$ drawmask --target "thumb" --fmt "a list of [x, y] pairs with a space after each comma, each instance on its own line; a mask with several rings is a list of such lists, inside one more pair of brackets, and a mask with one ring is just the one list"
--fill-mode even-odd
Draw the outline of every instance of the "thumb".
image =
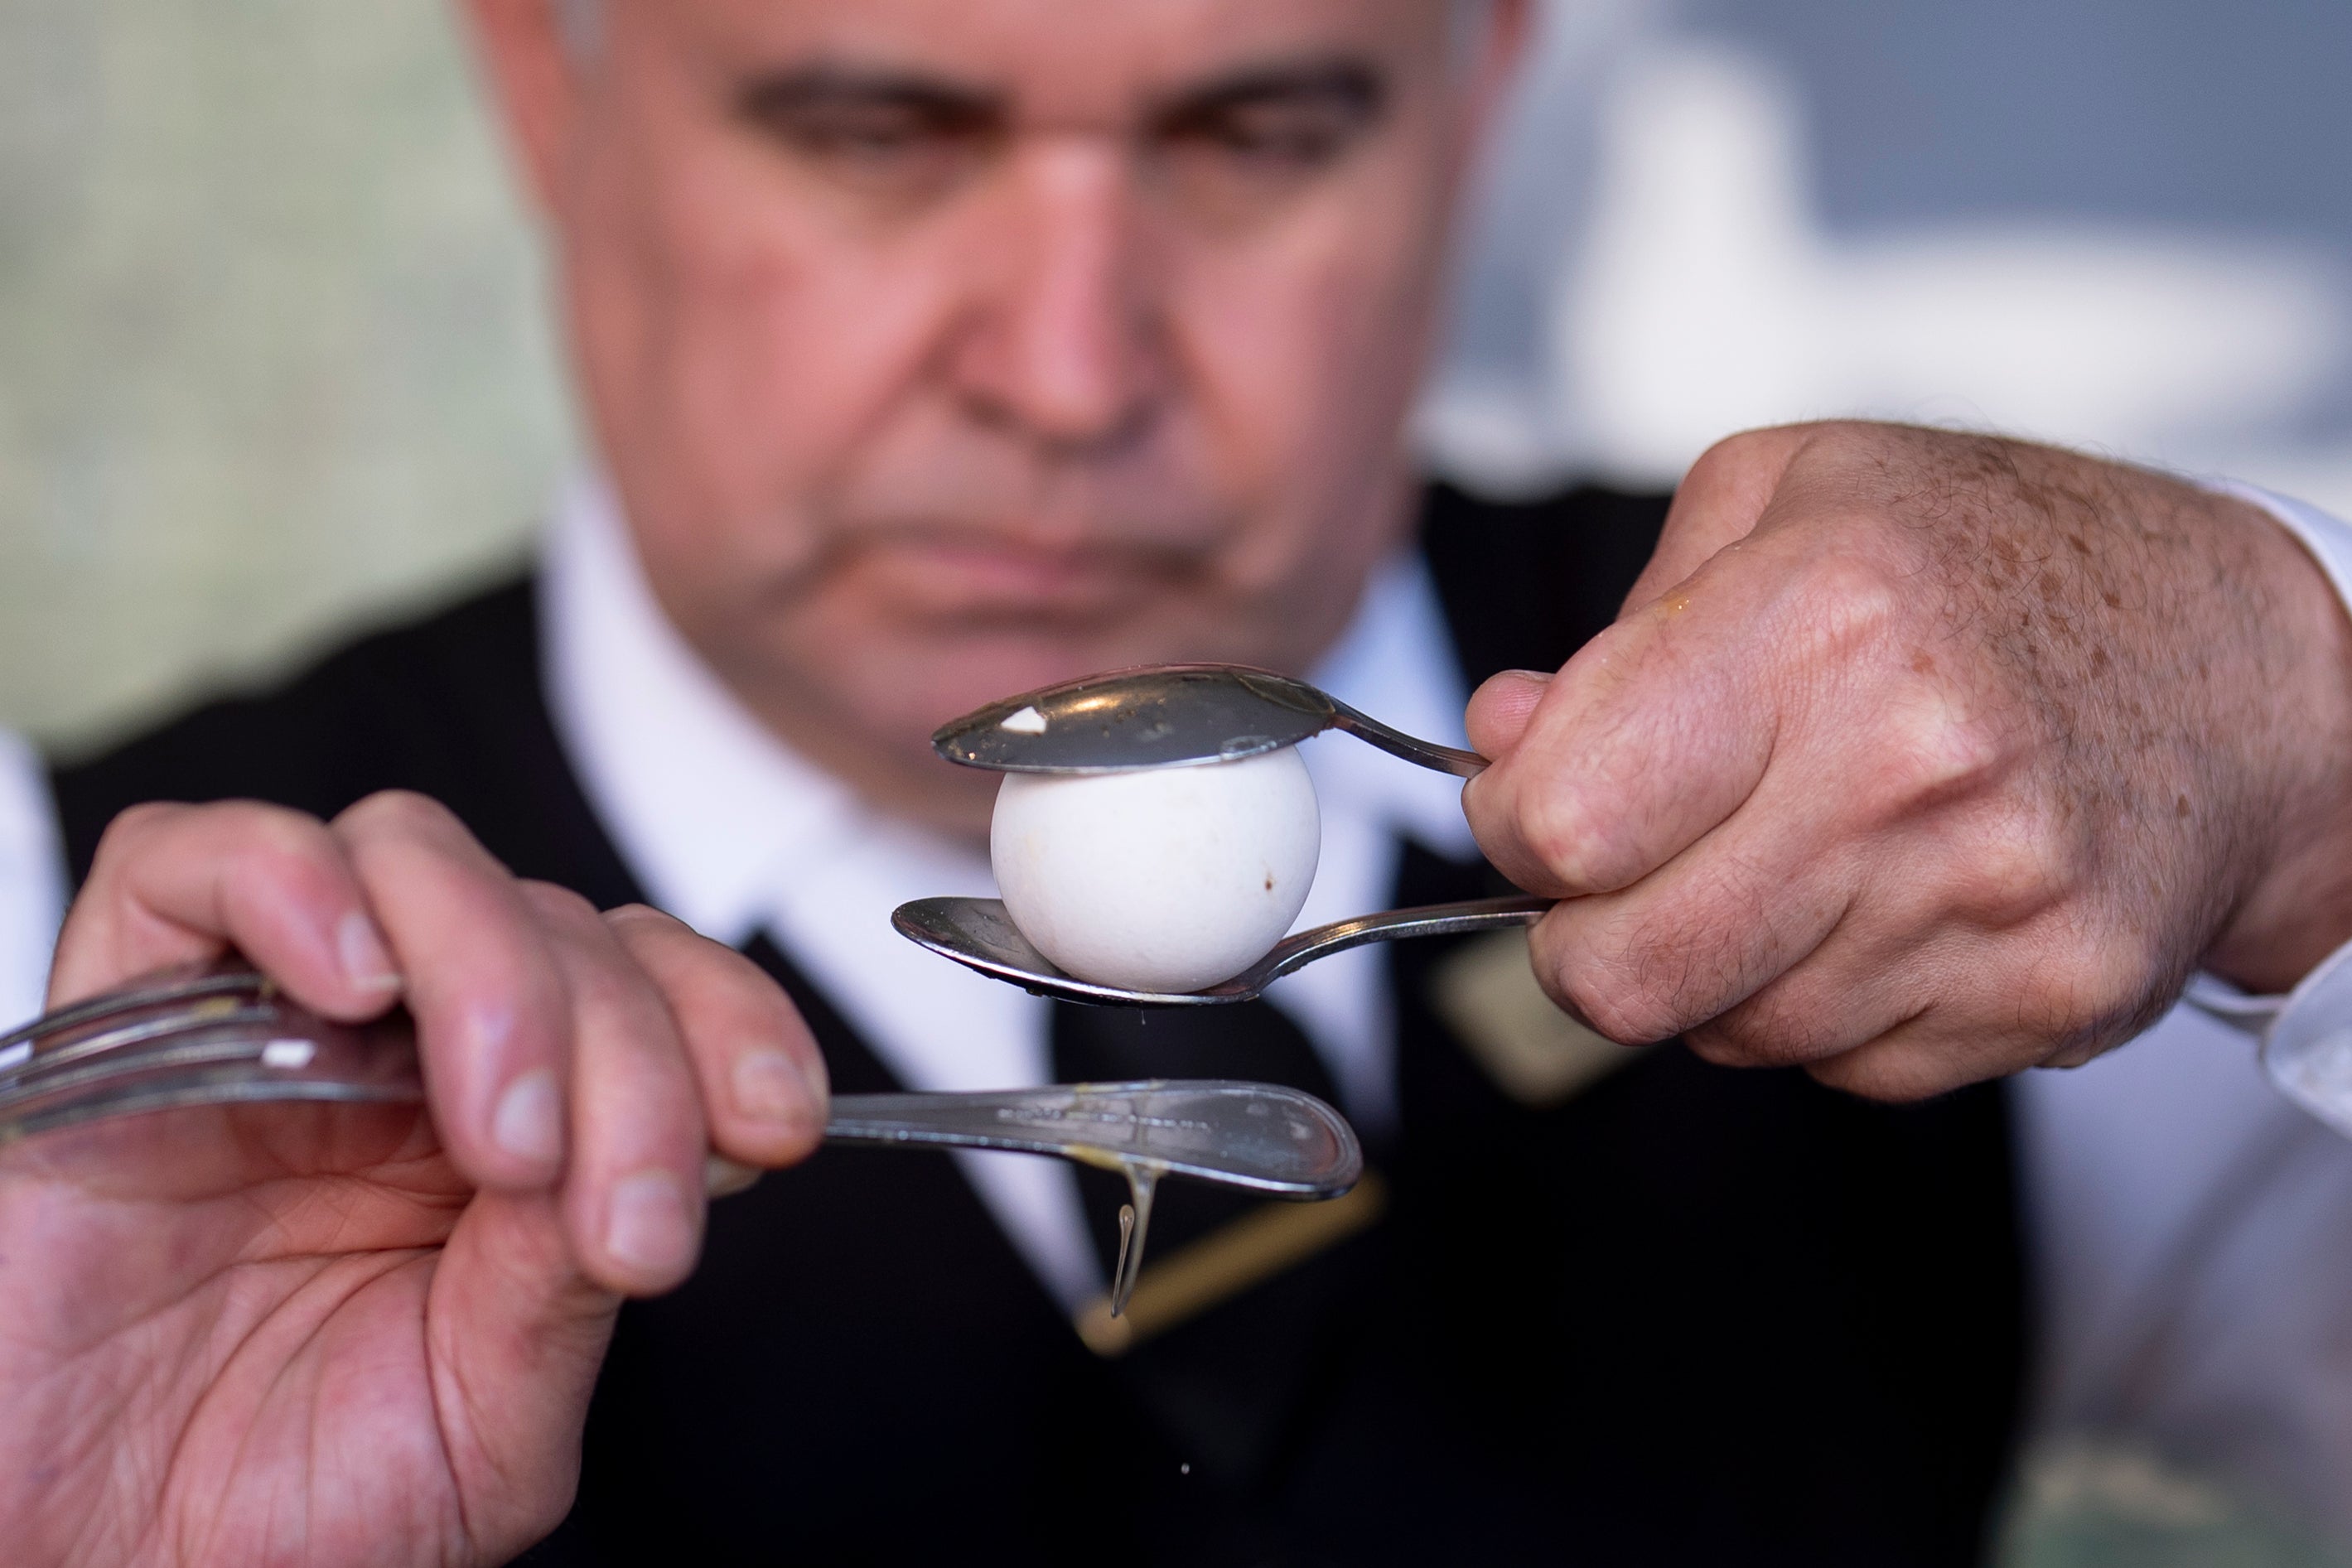
[[1513, 670], [1501, 673], [1484, 682], [1471, 698], [1465, 713], [1465, 729], [1472, 748], [1489, 761], [1501, 759], [1517, 745], [1554, 677], [1539, 672]]
[[1717, 443], [1696, 462], [1678, 486], [1654, 552], [1622, 603], [1627, 612], [1654, 601], [1690, 577], [1718, 552], [1749, 535], [1760, 519], [1797, 457], [1816, 433], [1812, 426], [1789, 426], [1744, 433]]

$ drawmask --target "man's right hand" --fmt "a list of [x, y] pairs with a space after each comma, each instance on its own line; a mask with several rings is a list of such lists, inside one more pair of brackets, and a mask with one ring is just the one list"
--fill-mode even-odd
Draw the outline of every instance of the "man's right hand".
[[814, 1149], [825, 1119], [825, 1071], [809, 1033], [780, 990], [745, 958], [644, 907], [599, 914], [573, 894], [509, 876], [442, 808], [414, 795], [378, 795], [330, 823], [256, 804], [141, 807], [110, 828], [61, 939], [50, 1001], [61, 1006], [162, 967], [238, 951], [317, 1012], [356, 1022], [404, 1001], [416, 1020], [429, 1100], [424, 1107], [268, 1105], [184, 1110], [45, 1134], [0, 1153], [0, 1535], [10, 1564], [468, 1563], [503, 1562], [554, 1525], [573, 1495], [585, 1407], [620, 1301], [675, 1287], [692, 1268], [701, 1238], [707, 1154], [757, 1166], [784, 1166]]

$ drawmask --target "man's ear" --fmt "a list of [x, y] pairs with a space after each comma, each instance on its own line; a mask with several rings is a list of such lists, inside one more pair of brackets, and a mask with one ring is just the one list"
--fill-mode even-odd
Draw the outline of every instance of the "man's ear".
[[532, 196], [543, 214], [561, 206], [562, 172], [580, 108], [583, 67], [567, 46], [556, 0], [461, 0], [461, 9], [471, 33], [484, 82], [497, 106], [511, 151]]

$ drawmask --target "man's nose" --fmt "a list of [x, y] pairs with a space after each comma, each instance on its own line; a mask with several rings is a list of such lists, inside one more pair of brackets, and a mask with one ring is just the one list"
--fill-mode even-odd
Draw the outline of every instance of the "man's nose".
[[996, 256], [978, 271], [988, 281], [973, 301], [954, 352], [952, 370], [960, 390], [980, 416], [1056, 446], [1085, 446], [1117, 441], [1139, 428], [1159, 392], [1165, 366], [1128, 173], [1119, 148], [1100, 138], [1068, 136], [1021, 150], [1008, 172], [997, 223], [990, 226]]

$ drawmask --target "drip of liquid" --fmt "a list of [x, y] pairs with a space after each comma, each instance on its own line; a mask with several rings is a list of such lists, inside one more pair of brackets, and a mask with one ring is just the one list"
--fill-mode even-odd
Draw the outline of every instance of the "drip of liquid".
[[1111, 1291], [1111, 1315], [1116, 1318], [1123, 1314], [1140, 1270], [1154, 1194], [1160, 1170], [1137, 1163], [1123, 1161], [1118, 1165], [1130, 1187], [1131, 1203], [1122, 1206], [1119, 1213], [1120, 1244]]

